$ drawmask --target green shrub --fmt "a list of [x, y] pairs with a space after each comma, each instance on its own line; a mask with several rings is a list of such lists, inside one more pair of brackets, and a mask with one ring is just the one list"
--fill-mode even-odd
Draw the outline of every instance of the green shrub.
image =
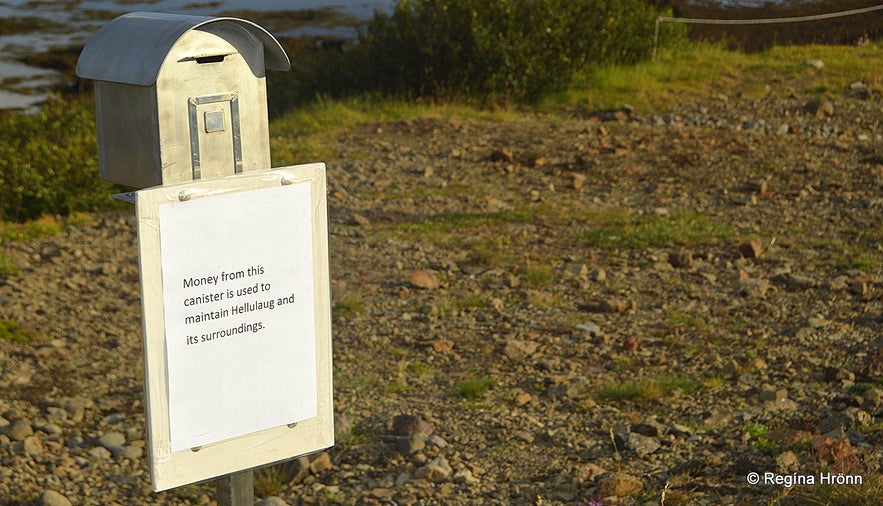
[[107, 208], [114, 205], [109, 195], [118, 190], [115, 186], [101, 180], [98, 174], [96, 128], [91, 103], [79, 101], [68, 102], [53, 99], [33, 115], [11, 114], [0, 118], [0, 182], [0, 220], [23, 221], [46, 215], [66, 215], [75, 211], [89, 211]]
[[655, 21], [659, 11], [645, 0], [464, 0], [456, 2], [433, 0], [399, 0], [391, 14], [377, 12], [364, 31], [361, 43], [367, 65], [374, 74], [367, 79], [383, 91], [437, 97], [480, 96], [498, 100], [534, 100], [542, 94], [566, 88], [578, 74], [596, 65], [633, 62], [648, 58], [651, 54]]

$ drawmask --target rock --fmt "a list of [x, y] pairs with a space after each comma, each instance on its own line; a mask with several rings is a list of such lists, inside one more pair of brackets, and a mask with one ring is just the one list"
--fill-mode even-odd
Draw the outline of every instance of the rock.
[[750, 298], [761, 297], [765, 296], [770, 286], [769, 280], [752, 278], [740, 278], [738, 281], [740, 295]]
[[2, 429], [2, 433], [7, 435], [12, 441], [22, 441], [34, 433], [32, 426], [29, 422], [22, 420], [18, 420], [9, 425], [8, 425]]
[[71, 506], [72, 504], [68, 498], [55, 490], [46, 489], [40, 496], [40, 506]]
[[83, 421], [85, 414], [85, 410], [94, 406], [94, 402], [90, 399], [82, 397], [71, 397], [62, 399], [58, 402], [58, 406], [66, 410], [69, 414], [70, 419], [75, 422], [79, 422]]
[[493, 162], [499, 162], [510, 163], [513, 161], [514, 157], [511, 151], [505, 149], [501, 149], [492, 152], [489, 157], [489, 160]]
[[870, 88], [867, 84], [861, 81], [857, 81], [850, 84], [850, 85], [843, 93], [844, 97], [862, 100], [868, 100], [872, 97], [872, 92]]
[[646, 436], [642, 434], [634, 432], [629, 432], [626, 447], [631, 450], [635, 451], [639, 458], [643, 458], [660, 448], [661, 444], [657, 438]]
[[651, 417], [640, 423], [631, 426], [631, 432], [650, 437], [658, 437], [668, 432], [668, 427]]
[[367, 227], [371, 225], [370, 219], [361, 214], [357, 213], [353, 213], [352, 220], [355, 224], [363, 227]]
[[434, 352], [440, 353], [450, 351], [454, 348], [455, 343], [453, 341], [440, 339], [429, 342]]
[[353, 423], [351, 417], [346, 413], [341, 413], [334, 416], [334, 429], [335, 437], [339, 439], [347, 437], [351, 434], [353, 427]]
[[285, 462], [282, 466], [283, 472], [283, 481], [294, 483], [301, 483], [310, 475], [310, 460], [309, 456], [302, 456]]
[[741, 255], [746, 258], [751, 259], [759, 259], [763, 252], [762, 244], [756, 240], [752, 240], [743, 243], [739, 245], [738, 249]]
[[587, 323], [579, 324], [574, 327], [575, 329], [583, 331], [587, 333], [591, 336], [597, 336], [601, 334], [601, 327], [595, 323], [589, 322]]
[[598, 282], [602, 282], [606, 281], [607, 277], [607, 273], [604, 269], [598, 268], [593, 271], [589, 276], [591, 280]]
[[808, 276], [796, 274], [791, 273], [787, 278], [787, 284], [791, 287], [797, 289], [808, 289], [816, 287], [818, 283], [814, 278]]
[[808, 113], [814, 115], [818, 118], [834, 116], [834, 106], [830, 101], [822, 100], [818, 98], [813, 98], [806, 102], [803, 107], [803, 110]]
[[638, 350], [639, 345], [638, 344], [637, 339], [631, 336], [627, 336], [623, 341], [622, 346], [622, 350], [632, 352]]
[[822, 59], [811, 59], [803, 62], [804, 65], [812, 67], [816, 69], [820, 69], [824, 68], [825, 65]]
[[265, 498], [260, 502], [260, 506], [290, 506], [288, 502], [286, 502], [283, 498], [276, 496], [270, 496]]
[[609, 473], [605, 474], [598, 479], [597, 491], [602, 497], [614, 496], [618, 497], [625, 496], [632, 496], [640, 494], [643, 489], [643, 482], [638, 478], [625, 473], [618, 472], [616, 473]]
[[416, 471], [415, 476], [417, 478], [436, 482], [445, 481], [451, 477], [453, 471], [447, 461], [444, 457], [438, 457]]
[[93, 459], [100, 460], [108, 460], [112, 458], [112, 453], [108, 449], [101, 446], [97, 446], [89, 450], [88, 453]]
[[628, 309], [629, 305], [626, 301], [611, 299], [605, 299], [597, 303], [597, 308], [599, 312], [606, 313], [620, 313], [624, 312]]
[[860, 280], [852, 282], [849, 286], [849, 292], [854, 295], [863, 296], [867, 295], [868, 291], [868, 284], [864, 281]]
[[539, 343], [531, 341], [513, 340], [506, 344], [503, 350], [504, 355], [511, 360], [518, 362], [522, 361], [536, 352], [539, 347]]
[[412, 480], [412, 476], [408, 473], [407, 472], [403, 472], [398, 475], [396, 479], [395, 484], [398, 486], [405, 485], [403, 484], [407, 483]]
[[759, 397], [762, 401], [767, 402], [777, 402], [782, 401], [787, 399], [787, 389], [765, 389], [760, 392]]
[[688, 250], [683, 248], [678, 248], [670, 252], [668, 258], [669, 263], [674, 267], [679, 268], [687, 268], [691, 266], [693, 261], [692, 253]]
[[395, 448], [397, 452], [403, 455], [410, 455], [419, 452], [425, 448], [425, 438], [412, 436], [400, 436], [395, 438]]
[[480, 480], [474, 476], [472, 472], [468, 469], [461, 469], [455, 473], [453, 477], [453, 482], [462, 484], [471, 485], [480, 483]]
[[312, 474], [318, 474], [325, 471], [331, 470], [333, 467], [332, 459], [329, 453], [326, 451], [318, 454], [312, 457], [309, 468]]
[[434, 430], [433, 426], [424, 420], [420, 416], [414, 415], [406, 415], [398, 415], [393, 418], [393, 434], [397, 436], [415, 436], [423, 438], [428, 437]]
[[845, 412], [839, 412], [828, 417], [819, 422], [818, 429], [821, 434], [827, 434], [838, 429], [849, 429], [856, 419]]
[[36, 457], [42, 455], [44, 452], [44, 447], [39, 437], [35, 436], [29, 436], [20, 442], [20, 452], [32, 457]]
[[876, 388], [867, 389], [862, 396], [861, 403], [861, 407], [868, 412], [879, 416], [883, 408], [883, 390]]
[[585, 264], [573, 263], [569, 263], [564, 266], [564, 273], [570, 277], [582, 277], [584, 278], [588, 276], [588, 268]]
[[437, 276], [431, 272], [426, 270], [413, 270], [408, 281], [414, 287], [429, 290], [433, 290], [439, 288], [440, 282]]
[[808, 326], [814, 330], [823, 328], [828, 326], [831, 323], [823, 317], [818, 316], [816, 317], [812, 317], [807, 320]]
[[582, 191], [585, 185], [586, 176], [582, 174], [572, 174], [572, 188], [576, 191]]
[[437, 435], [431, 435], [425, 439], [425, 444], [435, 446], [439, 448], [444, 448], [448, 446], [448, 444], [446, 440]]
[[792, 473], [798, 470], [800, 462], [796, 454], [792, 451], [786, 450], [775, 457], [776, 471], [781, 474], [787, 474]]
[[118, 459], [139, 460], [143, 455], [143, 448], [135, 445], [126, 445], [122, 446], [108, 448], [114, 457]]
[[125, 435], [119, 432], [109, 432], [100, 436], [96, 442], [100, 445], [110, 450], [115, 447], [121, 447], [126, 444], [126, 439]]

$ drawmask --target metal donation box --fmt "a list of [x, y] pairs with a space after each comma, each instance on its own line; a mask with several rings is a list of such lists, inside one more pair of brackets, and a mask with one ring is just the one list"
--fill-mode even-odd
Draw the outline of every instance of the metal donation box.
[[270, 168], [266, 96], [265, 69], [289, 70], [290, 62], [277, 40], [259, 25], [239, 19], [137, 12], [121, 16], [105, 25], [90, 38], [78, 61], [77, 74], [95, 81], [100, 173], [105, 180], [138, 188], [216, 177]]
[[159, 491], [220, 476], [221, 497], [237, 496], [237, 504], [253, 504], [251, 469], [333, 446], [331, 323], [325, 166], [322, 162], [271, 169], [265, 69], [288, 70], [290, 61], [277, 40], [261, 27], [247, 20], [153, 13], [130, 13], [107, 23], [87, 41], [76, 68], [79, 76], [95, 80], [100, 172], [104, 180], [140, 189], [125, 196], [136, 205], [142, 297], [149, 452], [153, 489]]

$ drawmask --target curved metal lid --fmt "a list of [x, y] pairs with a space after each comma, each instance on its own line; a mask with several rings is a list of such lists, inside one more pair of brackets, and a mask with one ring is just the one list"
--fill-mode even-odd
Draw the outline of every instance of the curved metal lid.
[[278, 41], [262, 27], [250, 21], [227, 17], [212, 18], [212, 17], [147, 12], [133, 12], [121, 16], [106, 24], [89, 38], [78, 60], [76, 72], [79, 77], [97, 80], [147, 86], [155, 83], [161, 67], [169, 51], [184, 33], [211, 23], [225, 22], [238, 24], [259, 40], [264, 47], [265, 68], [276, 70], [289, 70], [290, 61]]

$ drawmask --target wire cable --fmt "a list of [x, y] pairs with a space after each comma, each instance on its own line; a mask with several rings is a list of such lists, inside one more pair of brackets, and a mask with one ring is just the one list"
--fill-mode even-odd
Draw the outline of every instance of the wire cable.
[[661, 22], [675, 22], [693, 24], [734, 25], [749, 25], [772, 24], [800, 22], [829, 19], [866, 13], [883, 10], [883, 5], [878, 5], [869, 7], [831, 13], [802, 16], [777, 18], [753, 19], [711, 19], [667, 17], [661, 16], [657, 17], [655, 26], [653, 50], [652, 53], [653, 60], [655, 60], [657, 51], [659, 28]]

